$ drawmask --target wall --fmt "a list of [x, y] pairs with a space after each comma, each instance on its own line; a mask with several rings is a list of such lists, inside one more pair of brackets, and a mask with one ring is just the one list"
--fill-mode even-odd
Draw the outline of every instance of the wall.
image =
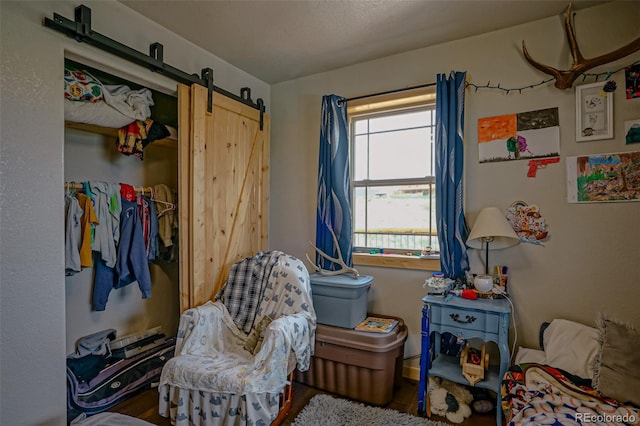
[[[111, 291], [105, 311], [92, 311], [94, 268], [87, 268], [65, 279], [66, 353], [75, 352], [77, 340], [81, 337], [104, 329], [115, 328], [118, 338], [160, 325], [167, 336], [176, 334], [179, 318], [179, 263], [159, 260], [149, 264], [152, 287], [152, 298], [142, 299], [137, 283]], [[106, 136], [66, 128], [64, 150], [64, 178], [66, 182], [92, 180], [127, 183], [136, 186], [151, 186], [162, 183], [177, 189], [177, 143], [172, 147], [151, 144], [146, 147], [143, 161], [134, 156], [126, 156], [117, 152], [114, 147], [114, 137]]]
[[[0, 185], [0, 284], [0, 379], [0, 425], [58, 425], [66, 424], [65, 365], [65, 289], [63, 247], [64, 117], [63, 113], [62, 80], [65, 55], [89, 59], [103, 65], [106, 70], [133, 81], [140, 79], [151, 87], [171, 92], [176, 83], [43, 26], [43, 17], [53, 18], [54, 12], [72, 19], [78, 2], [63, 1], [23, 2], [1, 1], [0, 6], [0, 50], [1, 58], [0, 81]], [[115, 1], [83, 1], [92, 11], [92, 26], [94, 30], [111, 37], [142, 52], [147, 52], [149, 44], [157, 41], [164, 45], [165, 62], [184, 71], [198, 73], [204, 67], [213, 67], [216, 85], [237, 94], [243, 86], [251, 87], [254, 98], [262, 97], [269, 109], [271, 89], [268, 85], [178, 37]]]
[[[610, 77], [619, 85], [614, 97], [615, 139], [576, 143], [575, 138], [575, 99], [573, 90], [560, 91], [551, 84], [508, 94], [493, 90], [466, 90], [465, 133], [465, 211], [470, 226], [482, 207], [496, 206], [504, 210], [517, 199], [538, 205], [549, 226], [550, 238], [541, 246], [526, 244], [490, 253], [490, 263], [510, 266], [510, 289], [514, 304], [519, 344], [537, 347], [537, 330], [541, 322], [558, 316], [592, 325], [600, 311], [640, 325], [639, 299], [640, 251], [637, 246], [640, 236], [640, 203], [567, 204], [565, 158], [574, 155], [639, 150], [640, 145], [624, 145], [623, 121], [640, 118], [640, 99], [625, 100], [623, 72]], [[524, 39], [532, 56], [541, 62], [560, 68], [570, 68], [570, 56], [561, 15], [554, 17], [454, 42], [443, 44], [274, 85], [272, 89], [272, 160], [274, 164], [287, 164], [286, 168], [272, 168], [272, 188], [282, 189], [271, 193], [271, 245], [299, 256], [313, 252], [307, 241], [315, 241], [315, 222], [317, 166], [321, 96], [332, 93], [349, 97], [433, 82], [437, 73], [448, 73], [452, 70], [467, 71], [470, 81], [479, 85], [500, 83], [503, 88], [521, 87], [540, 82], [549, 78], [526, 63], [520, 51]], [[477, 118], [531, 110], [559, 107], [561, 162], [539, 171], [536, 178], [527, 178], [527, 161], [478, 164]], [[405, 348], [405, 357], [419, 354], [421, 298], [427, 293], [422, 286], [428, 272], [362, 267], [360, 271], [375, 277], [369, 301], [370, 311], [403, 317], [409, 326], [410, 336]], [[593, 57], [615, 49], [640, 36], [640, 1], [609, 3], [577, 12], [575, 18], [577, 38], [585, 58]], [[618, 69], [640, 59], [640, 51], [631, 56], [590, 71], [601, 72]], [[481, 252], [469, 249], [472, 272], [482, 272]]]

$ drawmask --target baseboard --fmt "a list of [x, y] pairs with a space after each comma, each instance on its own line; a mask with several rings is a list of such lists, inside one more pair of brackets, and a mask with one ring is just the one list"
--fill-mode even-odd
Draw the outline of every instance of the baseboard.
[[412, 380], [419, 381], [420, 375], [420, 368], [415, 366], [405, 365], [403, 367], [403, 377], [407, 378]]

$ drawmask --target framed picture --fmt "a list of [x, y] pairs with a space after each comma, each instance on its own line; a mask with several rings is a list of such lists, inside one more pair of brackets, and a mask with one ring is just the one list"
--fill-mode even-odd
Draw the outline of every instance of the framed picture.
[[588, 141], [608, 139], [613, 139], [613, 92], [605, 92], [603, 89], [606, 81], [589, 84], [576, 86], [575, 90], [576, 98], [576, 141]]

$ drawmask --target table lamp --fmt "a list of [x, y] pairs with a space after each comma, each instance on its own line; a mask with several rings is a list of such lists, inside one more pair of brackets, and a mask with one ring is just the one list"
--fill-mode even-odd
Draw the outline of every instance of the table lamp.
[[496, 207], [488, 207], [481, 210], [471, 230], [466, 243], [468, 247], [479, 249], [485, 248], [485, 275], [489, 273], [488, 253], [489, 249], [502, 249], [516, 245], [521, 241], [517, 235], [503, 213]]

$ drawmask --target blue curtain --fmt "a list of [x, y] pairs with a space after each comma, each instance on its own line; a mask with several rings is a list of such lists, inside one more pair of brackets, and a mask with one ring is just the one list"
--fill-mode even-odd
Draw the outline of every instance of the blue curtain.
[[[316, 247], [335, 259], [339, 256], [329, 229], [332, 229], [338, 240], [343, 260], [347, 266], [352, 266], [352, 242], [351, 191], [347, 111], [347, 106], [344, 98], [334, 95], [323, 96], [322, 103], [319, 155], [317, 212], [316, 231]], [[327, 270], [340, 269], [333, 263], [316, 254], [316, 264]]]
[[441, 269], [446, 278], [454, 279], [462, 276], [469, 268], [469, 262], [465, 243], [469, 233], [469, 229], [465, 220], [463, 208], [463, 192], [462, 181], [464, 160], [463, 149], [465, 72], [451, 72], [448, 80], [445, 74], [437, 75], [436, 112], [436, 156], [435, 160], [436, 168], [435, 172], [436, 194], [436, 215], [438, 235], [440, 244], [440, 257]]

